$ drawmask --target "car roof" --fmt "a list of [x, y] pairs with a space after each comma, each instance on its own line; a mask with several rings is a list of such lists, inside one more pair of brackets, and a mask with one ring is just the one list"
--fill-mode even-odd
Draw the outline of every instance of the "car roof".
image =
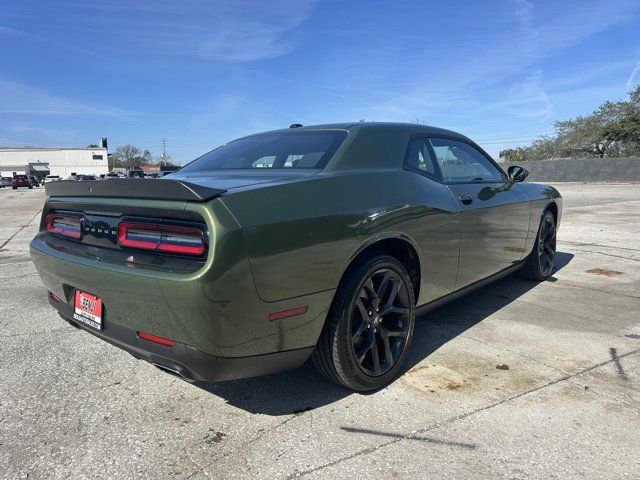
[[467, 137], [457, 132], [429, 125], [391, 122], [345, 122], [303, 126], [275, 130], [258, 133], [239, 138], [233, 141], [269, 134], [294, 134], [307, 131], [332, 130], [339, 130], [348, 131], [349, 135], [322, 170], [327, 172], [334, 171], [372, 169], [401, 168], [409, 139], [413, 136], [439, 136], [463, 141], [472, 145], [483, 151], [477, 144]]
[[373, 130], [386, 129], [400, 131], [410, 135], [416, 134], [433, 135], [445, 135], [451, 137], [458, 137], [466, 140], [470, 140], [458, 132], [429, 125], [397, 122], [343, 122], [339, 123], [332, 123], [302, 126], [293, 128], [285, 128], [262, 132], [257, 133], [238, 138], [238, 139], [251, 137], [264, 134], [281, 133], [322, 130], [351, 130], [356, 128], [359, 130]]

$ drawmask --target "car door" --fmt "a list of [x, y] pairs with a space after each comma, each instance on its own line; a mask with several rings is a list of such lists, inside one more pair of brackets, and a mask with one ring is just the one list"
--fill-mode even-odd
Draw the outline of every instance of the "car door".
[[456, 139], [430, 137], [433, 155], [441, 172], [443, 181], [454, 196], [460, 208], [460, 255], [456, 289], [462, 288], [507, 268], [522, 259], [529, 225], [530, 209], [529, 199], [525, 193], [512, 186], [504, 172], [483, 152], [469, 143]]
[[447, 187], [442, 181], [438, 166], [433, 157], [429, 139], [425, 137], [417, 136], [410, 139], [405, 158], [404, 168], [411, 179], [405, 184], [415, 194], [416, 202], [422, 205], [425, 213], [411, 221], [410, 233], [416, 242], [423, 256], [422, 271], [422, 286], [418, 303], [426, 303], [447, 295], [455, 289], [458, 270], [460, 243], [459, 206]]

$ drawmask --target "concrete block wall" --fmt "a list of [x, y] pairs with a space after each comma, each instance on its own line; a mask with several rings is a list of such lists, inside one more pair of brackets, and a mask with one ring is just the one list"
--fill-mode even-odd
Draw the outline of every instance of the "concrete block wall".
[[[640, 183], [640, 157], [625, 157], [621, 158], [610, 158], [568, 159], [524, 162], [516, 163], [530, 170], [530, 175], [526, 181], [537, 182], [610, 182]], [[502, 167], [506, 170], [511, 163], [503, 163]]]

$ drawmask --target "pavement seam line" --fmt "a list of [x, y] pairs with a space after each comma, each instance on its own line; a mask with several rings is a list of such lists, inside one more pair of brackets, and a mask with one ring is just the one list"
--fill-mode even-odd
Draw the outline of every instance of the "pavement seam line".
[[[246, 447], [258, 441], [266, 435], [272, 433], [300, 415], [293, 413], [282, 421], [272, 427], [261, 432], [241, 445], [235, 450], [242, 450]], [[203, 474], [210, 476], [206, 473], [206, 469], [214, 465], [218, 462], [224, 460], [236, 452], [230, 452], [221, 455], [202, 467], [200, 467]], [[298, 394], [294, 393], [299, 399], [304, 400], [304, 398]], [[185, 478], [190, 478], [198, 472], [195, 472]]]
[[511, 353], [531, 361], [532, 362], [545, 367], [556, 371], [565, 375], [570, 373], [558, 367], [553, 366], [540, 361], [535, 358], [523, 353], [514, 350], [477, 339], [470, 335], [464, 333], [460, 335], [460, 336], [490, 347], [507, 352]]
[[[613, 205], [631, 203], [635, 203], [639, 200], [618, 200], [620, 201], [606, 202], [602, 202], [596, 205], [582, 205], [570, 206], [570, 205], [563, 209], [563, 213], [565, 210], [570, 210], [585, 209], [592, 208], [595, 206], [608, 206]], [[634, 186], [635, 184], [629, 184]]]
[[585, 246], [605, 248], [609, 249], [618, 250], [626, 250], [636, 252], [640, 252], [640, 249], [616, 246], [609, 246], [596, 243], [588, 243], [576, 242], [565, 240], [559, 240], [558, 243], [561, 244], [565, 243], [576, 246]]
[[640, 348], [615, 357], [591, 366], [573, 374], [567, 375], [542, 385], [522, 392], [484, 407], [479, 408], [453, 417], [442, 421], [425, 428], [416, 430], [412, 432], [404, 437], [396, 438], [375, 446], [372, 446], [336, 460], [309, 470], [294, 473], [286, 477], [288, 479], [298, 478], [352, 459], [362, 455], [374, 452], [389, 445], [394, 444], [403, 440], [407, 440], [421, 434], [427, 433], [454, 422], [468, 418], [474, 415], [519, 398], [571, 379], [613, 362], [617, 360], [640, 352]]
[[1, 245], [0, 244], [0, 248], [4, 248], [15, 236], [27, 227], [30, 226], [33, 221], [37, 216], [41, 214], [42, 210], [38, 210], [38, 211], [31, 219], [27, 224], [20, 226], [20, 228], [12, 235]]
[[[565, 280], [559, 285], [564, 286], [601, 293], [608, 295], [612, 295], [611, 291], [607, 291], [602, 289], [594, 288], [582, 285], [571, 283]], [[640, 299], [640, 296], [633, 295], [622, 293], [615, 294], [618, 296], [635, 299]]]
[[[0, 336], [0, 339], [6, 339], [20, 337], [33, 337], [41, 335], [48, 335], [60, 331], [64, 330], [68, 330], [68, 326], [62, 326], [60, 327], [56, 327], [50, 330], [43, 330], [35, 332], [18, 333], [14, 334], [4, 335]], [[69, 334], [78, 332], [76, 331], [78, 330], [68, 331]]]
[[[607, 394], [599, 390], [599, 386], [594, 387], [590, 385], [588, 391], [605, 398], [614, 401], [619, 402], [632, 409], [640, 412], [640, 406], [627, 401]], [[585, 387], [584, 383], [577, 382], [574, 378], [567, 380], [571, 383], [575, 385], [581, 387], [579, 386]]]
[[[556, 371], [565, 375], [569, 375], [570, 373], [558, 367], [553, 366], [540, 361], [535, 358], [521, 352], [516, 351], [508, 348], [478, 339], [467, 333], [464, 332], [457, 335], [458, 336], [465, 338], [490, 347], [499, 350], [511, 353], [517, 356], [525, 358], [537, 364]], [[435, 324], [440, 328], [451, 334], [456, 333], [441, 324]]]
[[589, 253], [600, 255], [627, 260], [636, 262], [640, 262], [640, 260], [635, 258], [627, 257], [620, 255], [611, 254], [603, 252], [595, 251], [591, 250], [579, 249], [574, 248], [574, 251], [580, 252]]
[[271, 433], [284, 425], [297, 416], [298, 415], [292, 414], [281, 422], [269, 429], [266, 429], [239, 446], [232, 452], [225, 453], [203, 466], [199, 466], [200, 472], [196, 471], [185, 478], [188, 479], [199, 473], [203, 473], [205, 476], [210, 477], [205, 470], [216, 464], [217, 462], [222, 461], [227, 458], [250, 445], [258, 441], [266, 435]]

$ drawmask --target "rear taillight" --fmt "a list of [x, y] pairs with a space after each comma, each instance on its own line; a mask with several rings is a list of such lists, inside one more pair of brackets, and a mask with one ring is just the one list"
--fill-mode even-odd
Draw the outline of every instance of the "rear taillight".
[[181, 254], [200, 255], [204, 253], [205, 249], [205, 242], [203, 230], [193, 227], [188, 227], [158, 224], [150, 224], [127, 222], [121, 222], [118, 227], [118, 242], [121, 247], [127, 247]]
[[73, 238], [80, 238], [81, 234], [81, 219], [78, 217], [61, 214], [47, 214], [45, 222], [47, 232], [53, 233]]

